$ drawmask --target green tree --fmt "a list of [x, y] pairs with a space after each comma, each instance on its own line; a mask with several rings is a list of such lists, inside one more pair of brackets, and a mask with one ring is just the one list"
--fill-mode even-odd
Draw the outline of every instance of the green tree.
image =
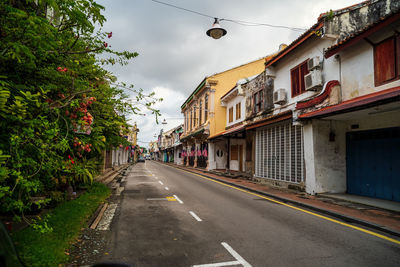
[[[126, 115], [130, 113], [141, 113], [140, 109], [144, 107], [151, 110], [157, 117], [159, 111], [151, 107], [158, 100], [153, 94], [145, 95], [142, 90], [136, 90], [131, 86], [116, 82], [115, 77], [103, 68], [103, 64], [127, 64], [137, 53], [126, 51], [121, 52], [112, 50], [107, 43], [112, 34], [96, 30], [95, 24], [102, 26], [105, 20], [101, 12], [104, 8], [92, 0], [10, 0], [0, 2], [0, 74], [0, 212], [11, 212], [21, 214], [32, 207], [41, 206], [51, 200], [51, 191], [65, 191], [67, 184], [90, 183], [97, 170], [104, 148], [128, 144], [122, 136], [128, 127]], [[33, 201], [33, 197], [46, 194], [47, 198]], [[135, 101], [131, 101], [133, 93]]]

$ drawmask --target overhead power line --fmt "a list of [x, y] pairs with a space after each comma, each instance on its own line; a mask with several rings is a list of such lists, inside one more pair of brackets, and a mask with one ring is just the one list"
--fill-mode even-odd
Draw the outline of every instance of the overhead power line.
[[[219, 21], [226, 21], [238, 24], [244, 26], [262, 26], [276, 28], [281, 28], [302, 32], [308, 30], [302, 28], [292, 27], [281, 25], [276, 25], [265, 23], [261, 23], [245, 21], [230, 19], [223, 18], [219, 18]], [[218, 17], [210, 15], [193, 10], [181, 7], [168, 3], [157, 0], [149, 0], [151, 1], [160, 4], [164, 5], [181, 10], [192, 13], [202, 16], [214, 19], [214, 18], [218, 18]]]

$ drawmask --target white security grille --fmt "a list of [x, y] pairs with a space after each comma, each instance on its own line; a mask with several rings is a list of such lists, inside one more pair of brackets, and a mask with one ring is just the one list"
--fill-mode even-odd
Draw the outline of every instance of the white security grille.
[[297, 183], [304, 182], [304, 158], [303, 135], [302, 126], [294, 126], [289, 123], [282, 124], [270, 127], [258, 129], [256, 132], [256, 162], [255, 175], [258, 177]]

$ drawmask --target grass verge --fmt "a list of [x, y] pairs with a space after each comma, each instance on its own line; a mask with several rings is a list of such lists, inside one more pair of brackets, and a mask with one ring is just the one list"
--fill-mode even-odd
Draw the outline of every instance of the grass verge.
[[66, 202], [57, 207], [51, 212], [47, 222], [48, 227], [54, 228], [52, 232], [42, 233], [29, 227], [12, 235], [14, 241], [21, 258], [27, 266], [56, 266], [67, 262], [69, 258], [67, 251], [79, 236], [81, 232], [82, 228], [86, 226], [86, 222], [96, 209], [100, 203], [104, 201], [110, 194], [110, 190], [103, 184], [98, 183], [94, 183], [90, 189], [78, 198], [74, 200]]

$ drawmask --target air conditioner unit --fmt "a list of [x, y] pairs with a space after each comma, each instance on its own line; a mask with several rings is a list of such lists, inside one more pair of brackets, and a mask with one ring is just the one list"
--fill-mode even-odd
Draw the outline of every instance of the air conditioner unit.
[[318, 56], [317, 56], [315, 57], [314, 57], [308, 60], [307, 65], [309, 71], [313, 70], [320, 67], [321, 65], [321, 64], [320, 60]]
[[308, 74], [304, 76], [305, 88], [308, 91], [314, 91], [318, 89], [323, 86], [322, 79], [322, 75], [321, 70], [317, 69], [314, 69]]
[[286, 90], [284, 88], [280, 88], [282, 89], [279, 89], [273, 93], [273, 103], [276, 104], [282, 105], [286, 103], [287, 100], [286, 95]]

